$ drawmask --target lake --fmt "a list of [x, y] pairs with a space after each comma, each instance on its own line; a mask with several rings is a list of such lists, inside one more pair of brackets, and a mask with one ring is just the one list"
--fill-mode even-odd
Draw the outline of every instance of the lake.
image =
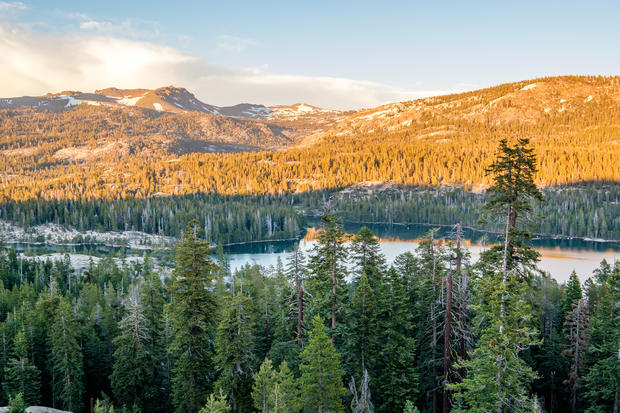
[[[582, 281], [590, 277], [594, 270], [604, 258], [611, 264], [616, 260], [620, 260], [620, 241], [605, 242], [579, 239], [536, 238], [531, 243], [541, 254], [540, 268], [549, 273], [560, 282], [566, 281], [572, 271], [576, 271]], [[414, 252], [419, 244], [418, 240], [432, 228], [438, 228], [435, 238], [449, 238], [453, 236], [451, 227], [442, 227], [423, 225], [376, 225], [367, 225], [380, 239], [381, 250], [390, 265], [395, 257], [405, 252]], [[276, 265], [279, 257], [285, 263], [295, 245], [295, 241], [276, 241], [236, 245], [225, 247], [231, 261], [231, 269], [235, 270], [247, 264], [257, 264], [265, 266]], [[463, 229], [463, 245], [471, 254], [472, 261], [478, 260], [481, 251], [489, 248], [489, 244], [501, 242], [501, 235], [467, 229]], [[300, 240], [299, 245], [306, 256], [312, 250], [315, 240]], [[347, 233], [356, 233], [362, 225], [347, 223], [344, 228]]]
[[[576, 271], [582, 281], [590, 277], [593, 270], [605, 259], [611, 264], [616, 260], [620, 260], [620, 241], [605, 242], [579, 239], [536, 238], [530, 243], [542, 254], [539, 267], [561, 282], [566, 281], [572, 271]], [[432, 228], [437, 228], [436, 238], [453, 238], [452, 227], [446, 226], [433, 226], [417, 224], [405, 225], [391, 225], [375, 224], [367, 225], [380, 240], [381, 250], [390, 265], [395, 257], [405, 252], [414, 252], [419, 244], [418, 240]], [[279, 257], [285, 263], [295, 245], [296, 241], [270, 241], [232, 245], [224, 248], [230, 258], [232, 271], [248, 264], [257, 264], [265, 266], [276, 265]], [[44, 254], [54, 258], [59, 252], [68, 252], [75, 263], [75, 269], [81, 272], [88, 265], [88, 255], [105, 255], [111, 252], [136, 258], [143, 255], [145, 251], [97, 245], [79, 245], [75, 246], [18, 244], [11, 244], [18, 251], [32, 250], [37, 255]], [[490, 244], [502, 242], [501, 235], [463, 228], [463, 245], [471, 254], [472, 262], [479, 258], [480, 252], [488, 248]], [[311, 252], [315, 240], [299, 240], [300, 248], [306, 256]], [[347, 233], [357, 233], [362, 224], [345, 223], [344, 228]]]

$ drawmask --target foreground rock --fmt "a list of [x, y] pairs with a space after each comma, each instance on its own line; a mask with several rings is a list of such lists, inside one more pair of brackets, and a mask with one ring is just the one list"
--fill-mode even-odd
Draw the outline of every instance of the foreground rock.
[[[26, 412], [31, 413], [70, 413], [72, 412], [64, 411], [47, 407], [39, 406], [31, 406], [26, 409]], [[8, 411], [8, 407], [0, 407], [0, 413], [5, 413]]]

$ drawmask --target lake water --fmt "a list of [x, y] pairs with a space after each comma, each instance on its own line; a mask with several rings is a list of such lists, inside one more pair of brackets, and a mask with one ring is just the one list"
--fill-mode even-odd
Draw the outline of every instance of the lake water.
[[[579, 239], [560, 239], [544, 238], [532, 240], [531, 244], [541, 253], [540, 268], [549, 273], [560, 282], [566, 281], [572, 271], [576, 271], [582, 281], [590, 277], [594, 270], [604, 258], [611, 264], [620, 258], [620, 241], [604, 242]], [[279, 241], [237, 245], [226, 248], [231, 260], [231, 268], [235, 270], [247, 264], [257, 264], [265, 266], [276, 265], [279, 257], [285, 263], [295, 245], [294, 241]], [[407, 252], [415, 252], [420, 240], [433, 226], [422, 225], [395, 226], [383, 225], [367, 225], [381, 240], [381, 250], [389, 264], [400, 254]], [[500, 235], [463, 229], [463, 246], [470, 252], [472, 261], [478, 260], [481, 251], [488, 249], [488, 245], [501, 242]], [[452, 234], [452, 227], [440, 227], [435, 238], [450, 238]], [[299, 246], [306, 256], [311, 251], [315, 242], [301, 240]], [[345, 224], [345, 232], [356, 233], [362, 225], [356, 224]]]
[[[604, 258], [611, 264], [620, 258], [620, 241], [606, 242], [578, 239], [563, 239], [541, 238], [532, 240], [531, 244], [542, 254], [539, 268], [549, 273], [560, 282], [566, 281], [572, 271], [576, 271], [582, 281], [590, 277], [594, 270]], [[381, 250], [390, 265], [395, 257], [405, 252], [415, 252], [421, 238], [432, 228], [438, 228], [436, 239], [453, 237], [452, 228], [423, 225], [367, 225], [381, 241]], [[232, 245], [225, 248], [230, 258], [233, 271], [247, 264], [258, 264], [264, 266], [275, 266], [279, 257], [285, 264], [295, 245], [296, 241], [274, 241]], [[69, 252], [77, 270], [82, 271], [88, 264], [88, 256], [106, 254], [114, 252], [122, 256], [142, 256], [144, 251], [94, 245], [62, 246], [53, 246], [18, 244], [11, 244], [18, 251], [30, 250], [35, 251], [36, 255], [47, 254], [53, 257], [59, 253]], [[467, 229], [463, 229], [463, 246], [470, 252], [472, 261], [478, 260], [481, 251], [487, 249], [490, 244], [501, 243], [501, 235]], [[300, 240], [300, 248], [307, 257], [314, 245], [314, 241]], [[347, 223], [343, 226], [347, 233], [357, 233], [362, 225]]]

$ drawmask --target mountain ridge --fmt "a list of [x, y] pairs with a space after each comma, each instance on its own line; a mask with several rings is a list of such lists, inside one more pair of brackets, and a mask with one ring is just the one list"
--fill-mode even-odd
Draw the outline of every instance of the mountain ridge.
[[341, 111], [325, 109], [302, 103], [269, 106], [244, 102], [229, 106], [219, 106], [205, 103], [183, 87], [176, 87], [171, 85], [152, 89], [141, 88], [125, 89], [110, 87], [89, 92], [67, 90], [55, 93], [50, 92], [42, 96], [27, 96], [0, 98], [0, 109], [13, 109], [21, 107], [28, 107], [39, 110], [61, 111], [82, 103], [96, 106], [105, 105], [113, 106], [118, 105], [133, 107], [139, 107], [160, 112], [180, 113], [193, 111], [210, 114], [230, 117], [266, 120], [284, 120], [294, 117], [318, 113], [323, 114], [327, 113], [334, 114], [341, 113]]

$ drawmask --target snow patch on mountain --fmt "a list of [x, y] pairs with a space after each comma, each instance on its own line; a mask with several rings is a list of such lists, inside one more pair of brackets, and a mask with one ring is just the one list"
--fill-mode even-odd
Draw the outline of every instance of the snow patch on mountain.
[[271, 106], [270, 108], [272, 112], [269, 117], [271, 119], [276, 119], [280, 118], [285, 119], [297, 119], [298, 117], [315, 115], [330, 114], [337, 113], [337, 111], [326, 109], [321, 108], [309, 105], [302, 103], [298, 103], [291, 105], [285, 105]]
[[65, 95], [61, 95], [60, 97], [66, 100], [67, 100], [67, 102], [65, 106], [67, 108], [75, 106], [82, 102], [82, 100], [77, 99], [72, 96]]
[[140, 99], [146, 95], [146, 93], [139, 96], [125, 96], [121, 98], [115, 98], [117, 103], [128, 106], [135, 106]]

